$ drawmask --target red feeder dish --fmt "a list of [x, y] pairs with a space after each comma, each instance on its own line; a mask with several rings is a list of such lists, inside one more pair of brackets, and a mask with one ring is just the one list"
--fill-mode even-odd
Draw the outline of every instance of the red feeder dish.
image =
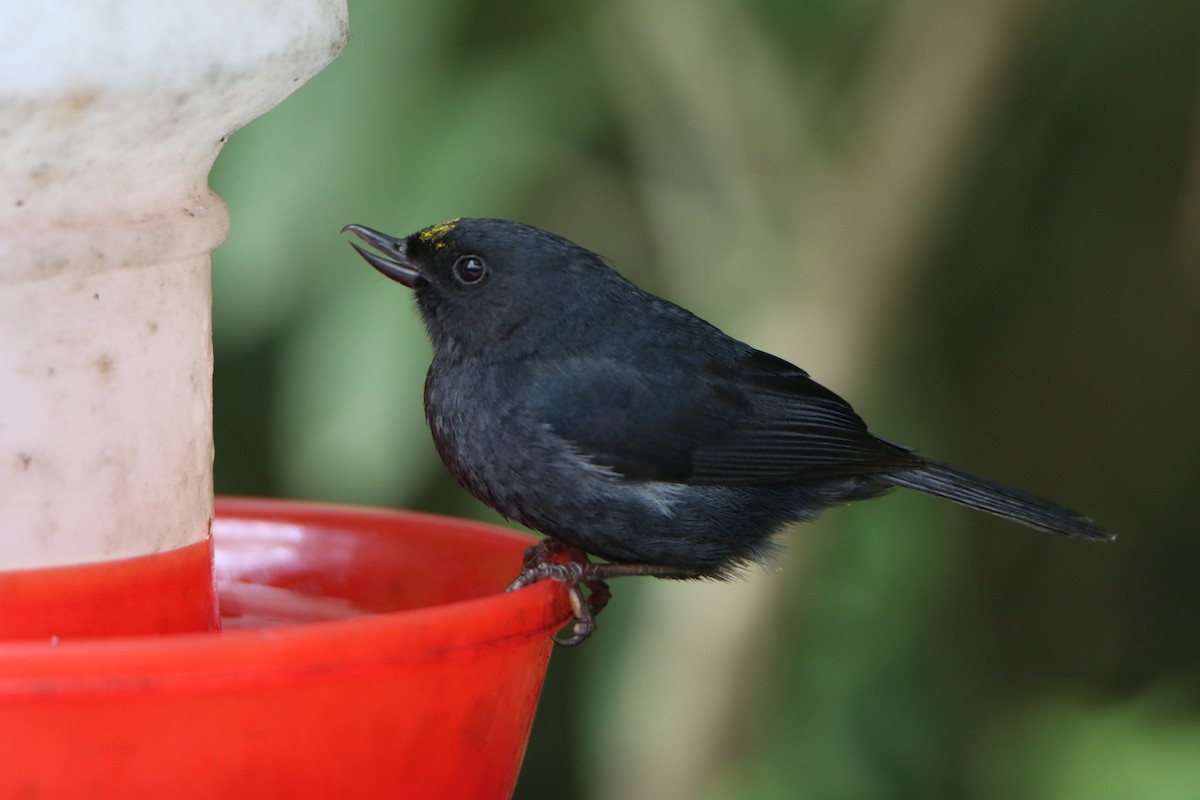
[[[221, 631], [28, 640], [41, 610], [5, 603], [5, 615], [27, 618], [20, 640], [0, 641], [0, 796], [52, 798], [254, 798], [509, 797], [514, 787], [552, 647], [551, 634], [571, 616], [564, 591], [549, 581], [507, 595], [502, 589], [516, 574], [531, 537], [483, 524], [423, 514], [266, 500], [219, 499], [212, 532]], [[0, 592], [19, 575], [30, 598], [38, 581], [70, 581], [71, 567], [0, 575]], [[172, 604], [173, 599], [148, 590], [140, 602]], [[95, 616], [95, 609], [80, 601], [79, 617]], [[127, 563], [86, 567], [128, 570]], [[49, 611], [63, 625], [61, 603]]]

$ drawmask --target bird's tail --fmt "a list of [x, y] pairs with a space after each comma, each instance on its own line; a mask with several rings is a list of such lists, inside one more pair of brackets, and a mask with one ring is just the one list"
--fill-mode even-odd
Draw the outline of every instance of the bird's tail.
[[1114, 535], [1098, 527], [1085, 515], [1040, 498], [937, 462], [925, 461], [921, 467], [878, 476], [883, 480], [898, 486], [914, 489], [1038, 529], [1068, 536], [1104, 541], [1114, 539]]

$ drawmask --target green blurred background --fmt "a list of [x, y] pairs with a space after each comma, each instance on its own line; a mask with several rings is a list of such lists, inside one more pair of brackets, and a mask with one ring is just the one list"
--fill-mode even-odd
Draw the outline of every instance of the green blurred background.
[[700, 0], [486, 3], [469, 0], [350, 0], [351, 42], [344, 55], [279, 107], [234, 136], [218, 161], [211, 184], [232, 208], [233, 233], [215, 255], [217, 490], [407, 507], [496, 520], [450, 481], [433, 452], [420, 405], [429, 348], [407, 293], [366, 268], [337, 229], [354, 221], [400, 235], [456, 215], [508, 217], [557, 231], [609, 257], [627, 276], [765, 349], [797, 362], [852, 401], [877, 432], [962, 466], [1083, 508], [1122, 536], [1111, 546], [1063, 541], [904, 493], [828, 514], [820, 523], [789, 532], [784, 563], [729, 586], [624, 583], [587, 646], [555, 653], [517, 798], [1118, 799], [1200, 798], [1200, 546], [1191, 511], [1200, 475], [1200, 4], [1189, 0]]

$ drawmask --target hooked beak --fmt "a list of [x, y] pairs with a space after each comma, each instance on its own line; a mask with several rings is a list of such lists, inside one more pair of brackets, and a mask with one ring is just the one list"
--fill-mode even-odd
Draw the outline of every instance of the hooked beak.
[[350, 244], [364, 259], [383, 275], [412, 289], [424, 280], [414, 263], [406, 256], [406, 239], [398, 239], [358, 224], [351, 224], [344, 227], [341, 232], [351, 232], [380, 253], [372, 252], [352, 242]]

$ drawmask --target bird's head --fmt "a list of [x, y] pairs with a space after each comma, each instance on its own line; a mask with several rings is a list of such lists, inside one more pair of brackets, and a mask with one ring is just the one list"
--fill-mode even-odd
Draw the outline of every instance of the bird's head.
[[561, 237], [523, 224], [497, 219], [455, 218], [399, 238], [354, 223], [342, 229], [355, 235], [371, 249], [350, 243], [360, 255], [381, 273], [413, 290], [435, 348], [452, 347], [474, 354], [503, 352], [506, 357], [523, 357], [534, 347], [551, 347], [569, 340], [611, 302], [624, 293], [639, 291], [609, 268], [597, 255]]

